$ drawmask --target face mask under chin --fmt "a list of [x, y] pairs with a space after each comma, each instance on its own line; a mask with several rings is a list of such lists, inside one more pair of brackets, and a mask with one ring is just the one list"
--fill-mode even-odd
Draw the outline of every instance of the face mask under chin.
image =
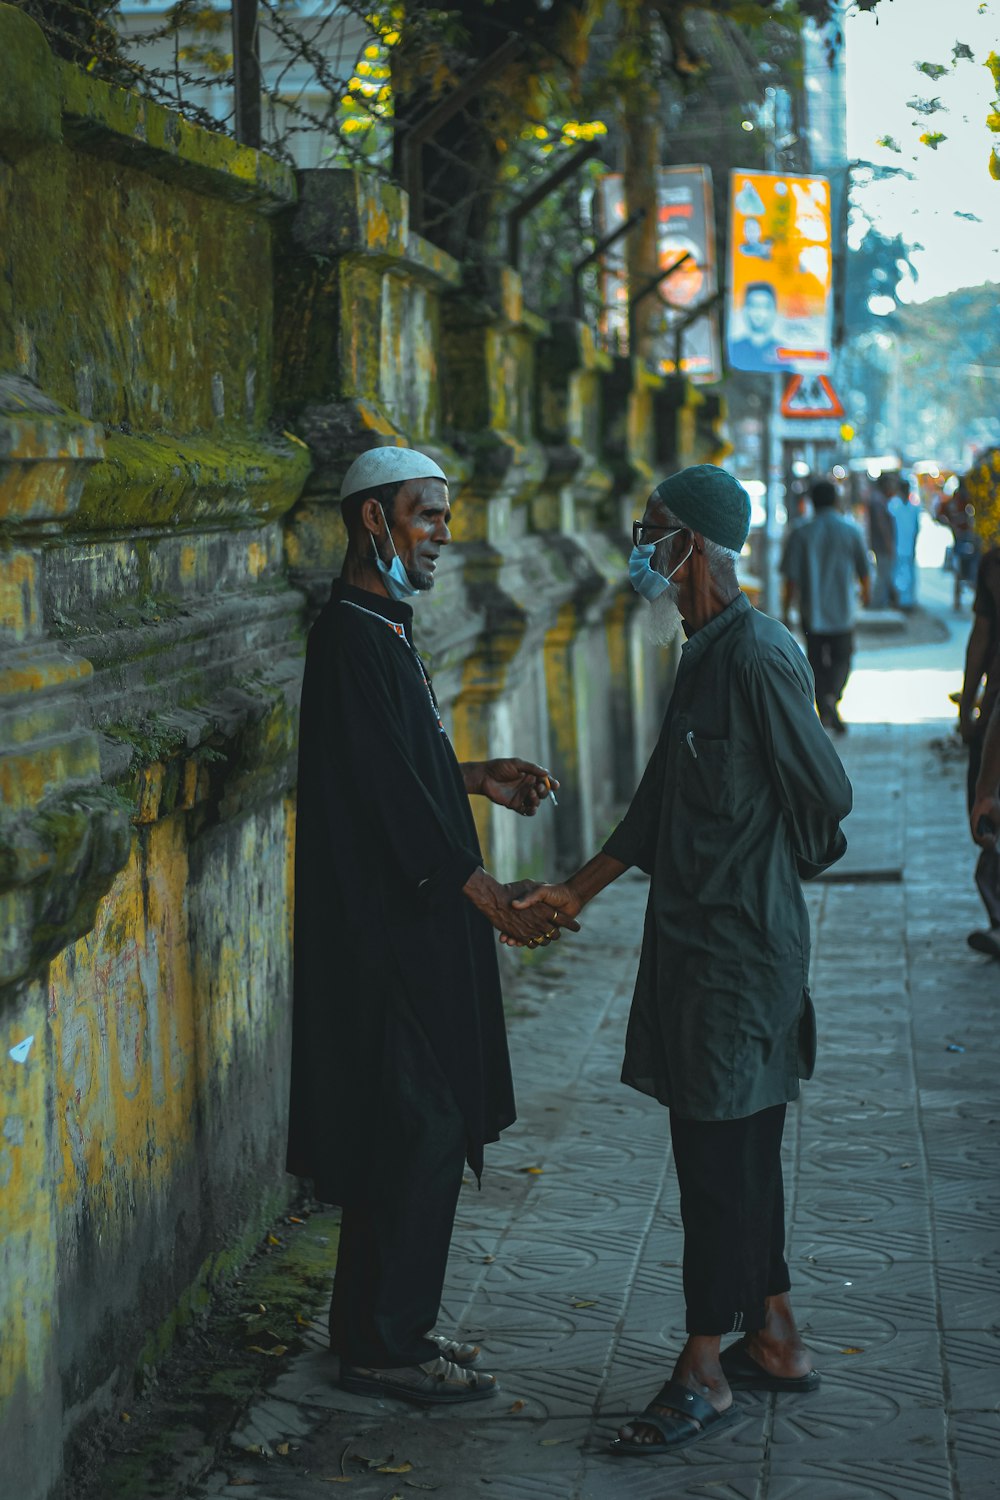
[[386, 564], [380, 555], [374, 536], [371, 537], [373, 552], [377, 569], [382, 578], [390, 598], [397, 602], [402, 602], [420, 592], [433, 588], [434, 578], [430, 575], [417, 572], [412, 576], [404, 566], [393, 541], [390, 527], [382, 510], [383, 521], [386, 527], [386, 535], [393, 552], [391, 564]]

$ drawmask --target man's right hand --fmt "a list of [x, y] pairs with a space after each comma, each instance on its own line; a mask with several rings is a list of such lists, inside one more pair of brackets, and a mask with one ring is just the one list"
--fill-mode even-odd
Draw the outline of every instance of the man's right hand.
[[[551, 885], [537, 885], [527, 893], [519, 894], [512, 904], [513, 914], [525, 917], [536, 911], [552, 911], [556, 927], [565, 926], [574, 931], [579, 930], [579, 925], [574, 919], [579, 913], [583, 904], [578, 895], [566, 884]], [[513, 946], [524, 946], [523, 941], [510, 925], [501, 934], [501, 942]]]
[[545, 946], [559, 938], [562, 927], [577, 932], [580, 925], [572, 919], [574, 915], [553, 907], [545, 900], [537, 899], [539, 890], [549, 889], [527, 881], [502, 885], [480, 868], [472, 875], [464, 888], [465, 894], [500, 933], [502, 940], [517, 946]]
[[975, 842], [985, 849], [995, 849], [1000, 835], [1000, 797], [995, 794], [977, 797], [970, 814], [970, 823], [972, 835]]
[[964, 743], [971, 744], [976, 737], [979, 726], [979, 717], [975, 709], [965, 710], [960, 708], [959, 719], [959, 732]]

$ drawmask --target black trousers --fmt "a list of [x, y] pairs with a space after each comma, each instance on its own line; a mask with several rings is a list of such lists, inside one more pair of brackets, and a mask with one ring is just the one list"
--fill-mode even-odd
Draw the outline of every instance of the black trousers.
[[[975, 871], [976, 885], [987, 912], [991, 928], [1000, 926], [1000, 850], [996, 847], [990, 850], [981, 848]], [[979, 732], [969, 745], [969, 760], [967, 786], [967, 804], [970, 812], [975, 800], [975, 789], [980, 770], [985, 729], [984, 721], [980, 721]]]
[[415, 1020], [399, 1013], [388, 1020], [383, 1063], [384, 1092], [374, 1107], [367, 1144], [364, 1196], [343, 1206], [339, 1250], [330, 1313], [330, 1345], [346, 1364], [386, 1369], [421, 1363], [436, 1357], [440, 1351], [426, 1337], [437, 1321], [466, 1149], [464, 1125], [450, 1090]]
[[706, 1122], [684, 1119], [670, 1111], [671, 1134], [684, 1232], [683, 1275], [687, 1333], [706, 1336], [759, 1330], [765, 1322], [765, 1299], [789, 1291], [790, 1281], [784, 1254], [784, 1202], [780, 1151], [786, 1108], [783, 1103], [742, 1119]]
[[818, 633], [807, 630], [805, 634], [807, 657], [814, 675], [816, 703], [821, 720], [825, 722], [836, 710], [844, 691], [850, 674], [853, 651], [853, 632], [831, 633]]

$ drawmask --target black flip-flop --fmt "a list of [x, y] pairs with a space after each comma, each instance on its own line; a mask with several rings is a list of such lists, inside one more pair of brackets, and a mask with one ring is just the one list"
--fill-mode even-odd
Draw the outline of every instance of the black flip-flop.
[[619, 1456], [648, 1457], [676, 1451], [731, 1425], [742, 1417], [743, 1412], [734, 1405], [721, 1411], [677, 1381], [668, 1381], [649, 1406], [667, 1407], [678, 1414], [675, 1419], [649, 1409], [630, 1419], [630, 1425], [647, 1425], [658, 1431], [663, 1439], [661, 1443], [632, 1441], [618, 1437], [611, 1442], [610, 1451]]
[[802, 1377], [782, 1377], [770, 1374], [746, 1352], [745, 1344], [741, 1341], [724, 1350], [720, 1357], [720, 1363], [731, 1389], [736, 1390], [800, 1394], [816, 1391], [821, 1383], [820, 1373], [814, 1369]]

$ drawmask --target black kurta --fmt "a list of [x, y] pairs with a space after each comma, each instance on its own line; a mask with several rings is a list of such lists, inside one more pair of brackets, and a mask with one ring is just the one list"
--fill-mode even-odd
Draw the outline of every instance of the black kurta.
[[481, 1173], [484, 1142], [493, 1140], [515, 1117], [493, 928], [461, 892], [482, 857], [460, 767], [437, 715], [411, 642], [412, 608], [338, 581], [309, 635], [302, 692], [296, 834], [295, 974], [288, 1170], [314, 1179], [319, 1198], [348, 1204], [363, 1184], [372, 1119], [393, 1088], [392, 1070], [383, 1068], [386, 1018], [395, 1006], [406, 1008], [422, 1030], [463, 1115], [469, 1166]]

